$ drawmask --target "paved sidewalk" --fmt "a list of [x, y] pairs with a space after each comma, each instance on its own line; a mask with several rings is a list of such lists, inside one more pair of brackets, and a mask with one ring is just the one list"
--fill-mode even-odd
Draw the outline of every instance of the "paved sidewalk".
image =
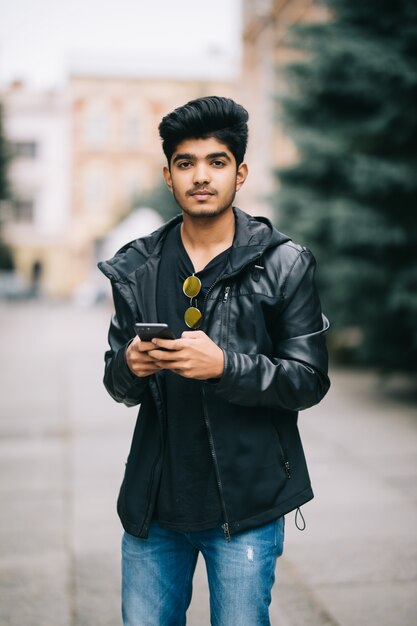
[[[115, 626], [121, 623], [119, 606], [120, 584], [119, 546], [121, 531], [114, 507], [137, 411], [114, 403], [101, 385], [104, 352], [110, 309], [104, 306], [85, 310], [47, 303], [0, 305], [0, 481], [1, 503], [0, 530], [0, 626]], [[320, 406], [300, 414], [300, 425], [316, 498], [302, 509], [308, 526], [303, 534], [295, 529], [293, 513], [287, 516], [285, 556], [278, 562], [271, 614], [272, 626], [415, 626], [417, 622], [417, 405], [407, 404], [386, 393], [371, 374], [334, 371], [332, 390]], [[199, 562], [187, 625], [204, 626], [209, 624], [207, 586], [203, 563]]]

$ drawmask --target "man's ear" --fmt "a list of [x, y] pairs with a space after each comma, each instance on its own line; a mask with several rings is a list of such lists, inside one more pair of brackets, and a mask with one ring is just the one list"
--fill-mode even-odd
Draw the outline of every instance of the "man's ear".
[[166, 166], [164, 166], [163, 171], [163, 173], [165, 180], [166, 183], [171, 192], [173, 192], [172, 181], [171, 174], [169, 168]]
[[237, 170], [236, 183], [236, 191], [237, 191], [241, 188], [245, 181], [248, 175], [248, 167], [246, 163], [241, 163], [238, 168]]

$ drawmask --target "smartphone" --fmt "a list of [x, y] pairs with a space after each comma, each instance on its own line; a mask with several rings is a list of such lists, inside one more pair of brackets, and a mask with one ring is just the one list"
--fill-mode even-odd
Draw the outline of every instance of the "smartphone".
[[169, 339], [175, 339], [175, 336], [166, 323], [135, 323], [135, 329], [137, 334], [142, 341], [149, 342], [154, 338]]

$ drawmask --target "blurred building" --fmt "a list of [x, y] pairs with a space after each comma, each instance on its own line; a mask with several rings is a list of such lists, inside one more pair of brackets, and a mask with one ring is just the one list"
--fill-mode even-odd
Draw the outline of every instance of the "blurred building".
[[66, 89], [60, 92], [35, 93], [16, 81], [0, 94], [4, 107], [6, 137], [11, 144], [13, 157], [9, 173], [14, 195], [10, 217], [5, 228], [5, 238], [12, 247], [17, 270], [28, 279], [40, 272], [42, 291], [52, 297], [70, 296], [78, 286], [92, 280], [101, 243], [111, 230], [133, 209], [135, 196], [161, 183], [164, 159], [157, 128], [162, 116], [190, 99], [215, 94], [235, 97], [235, 84], [230, 80], [194, 80], [132, 76], [123, 74], [107, 76], [105, 72], [78, 71], [70, 76]]
[[73, 278], [76, 284], [85, 277], [86, 269], [94, 264], [95, 245], [133, 208], [135, 197], [162, 183], [162, 168], [165, 163], [158, 131], [162, 116], [191, 99], [206, 95], [218, 94], [235, 97], [235, 88], [232, 82], [210, 80], [202, 81], [168, 78], [132, 77], [121, 72], [118, 76], [80, 71], [70, 77], [72, 158], [71, 189], [72, 221], [71, 234], [74, 253]]
[[289, 29], [296, 23], [324, 21], [328, 18], [328, 12], [324, 6], [313, 0], [242, 0], [243, 44], [242, 75], [239, 87], [239, 98], [250, 113], [250, 138], [247, 158], [250, 168], [250, 174], [245, 184], [245, 206], [250, 206], [250, 213], [270, 215], [270, 207], [267, 199], [276, 185], [273, 174], [273, 168], [289, 164], [296, 159], [295, 145], [289, 140], [279, 120], [278, 110], [275, 100], [276, 95], [285, 91], [286, 86], [277, 69], [295, 57], [295, 52], [289, 48]]
[[13, 145], [14, 158], [10, 173], [15, 195], [13, 216], [7, 225], [5, 234], [14, 251], [17, 268], [29, 279], [40, 263], [43, 291], [50, 296], [67, 296], [94, 276], [96, 258], [102, 242], [111, 231], [135, 206], [135, 197], [162, 182], [161, 171], [164, 160], [157, 128], [162, 116], [187, 101], [200, 96], [217, 94], [235, 98], [248, 109], [250, 116], [250, 134], [247, 158], [251, 172], [237, 199], [237, 204], [252, 214], [270, 214], [268, 197], [277, 185], [273, 175], [274, 168], [292, 162], [296, 157], [295, 148], [278, 122], [275, 96], [287, 88], [275, 69], [294, 56], [288, 45], [289, 28], [298, 22], [321, 21], [327, 18], [326, 9], [311, 0], [242, 0], [243, 52], [240, 78], [215, 79], [215, 74], [202, 73], [202, 80], [146, 74], [128, 67], [117, 67], [107, 63], [99, 67], [83, 62], [70, 75], [67, 86], [62, 92], [33, 93], [16, 82], [0, 94], [4, 103], [6, 135]]
[[13, 249], [17, 269], [29, 280], [40, 280], [46, 292], [60, 294], [63, 275], [68, 266], [67, 231], [70, 221], [70, 159], [69, 108], [66, 93], [49, 91], [41, 93], [29, 90], [20, 82], [16, 81], [0, 94], [4, 105], [4, 127], [6, 136], [10, 144], [12, 158], [9, 174], [13, 197], [10, 218], [5, 225], [4, 237]]

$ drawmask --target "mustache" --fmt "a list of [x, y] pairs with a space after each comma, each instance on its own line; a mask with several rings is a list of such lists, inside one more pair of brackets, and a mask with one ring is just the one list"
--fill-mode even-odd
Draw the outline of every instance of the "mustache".
[[209, 187], [205, 186], [197, 186], [199, 187], [194, 187], [194, 188], [187, 191], [186, 192], [186, 196], [191, 196], [198, 193], [204, 192], [209, 193], [213, 195], [216, 195], [216, 191], [213, 189]]

